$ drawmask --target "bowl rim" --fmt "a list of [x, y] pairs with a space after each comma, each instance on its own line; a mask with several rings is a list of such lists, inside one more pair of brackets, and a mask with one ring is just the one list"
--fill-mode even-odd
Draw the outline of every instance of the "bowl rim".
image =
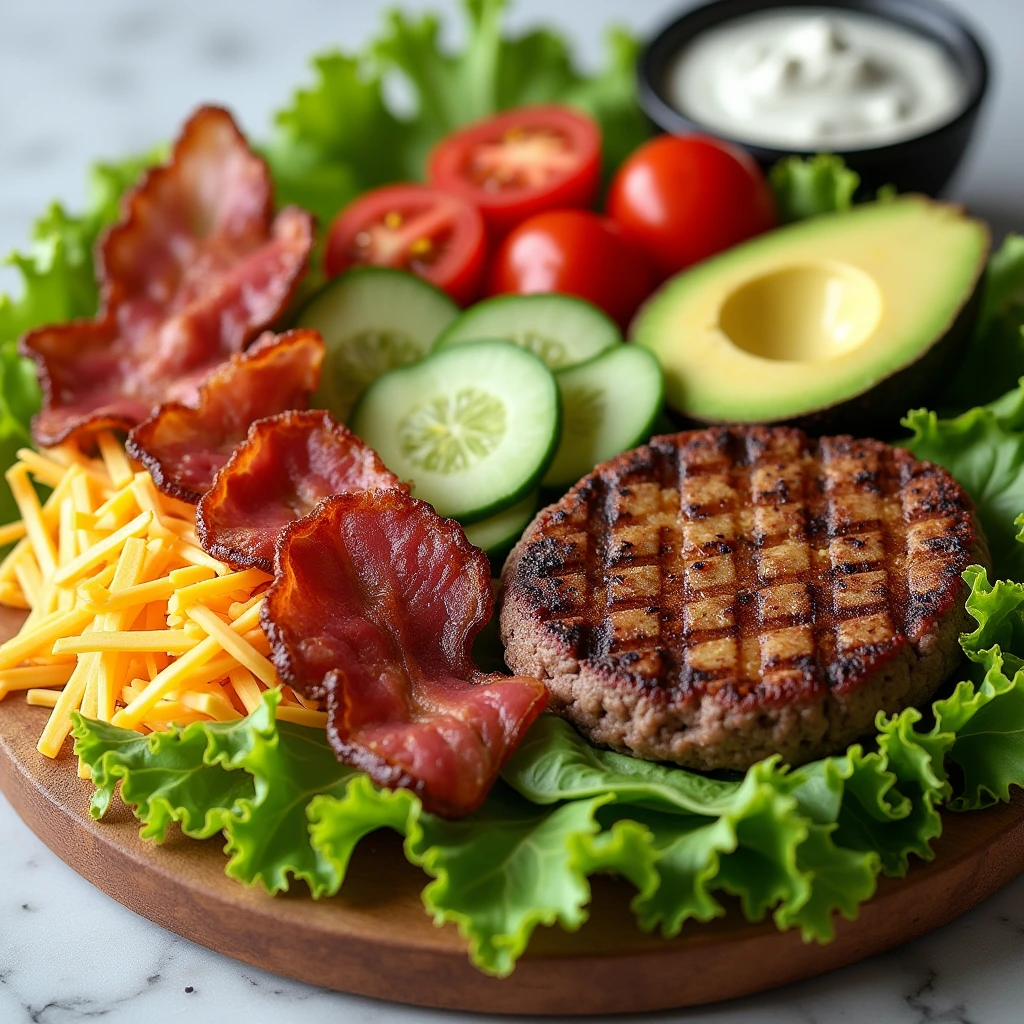
[[[773, 161], [789, 155], [808, 157], [824, 151], [842, 157], [884, 156], [907, 147], [933, 140], [976, 118], [989, 89], [992, 74], [990, 61], [980, 36], [965, 17], [938, 0], [704, 0], [661, 25], [642, 48], [636, 67], [638, 98], [643, 110], [660, 130], [674, 134], [700, 132], [745, 149], [763, 161]], [[940, 44], [957, 59], [967, 52], [976, 65], [963, 71], [968, 87], [967, 100], [956, 115], [925, 132], [876, 146], [799, 148], [773, 146], [717, 130], [684, 113], [667, 99], [661, 84], [667, 62], [700, 33], [742, 17], [764, 11], [801, 7], [830, 8], [860, 12], [913, 31]], [[928, 30], [927, 22], [942, 22], [958, 39], [961, 49], [952, 52], [949, 38]], [[696, 31], [686, 31], [694, 21], [700, 26]]]

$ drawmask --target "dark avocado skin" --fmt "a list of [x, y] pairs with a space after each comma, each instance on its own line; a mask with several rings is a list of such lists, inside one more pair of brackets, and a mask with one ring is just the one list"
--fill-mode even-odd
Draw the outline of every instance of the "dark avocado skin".
[[[982, 266], [975, 280], [972, 292], [959, 310], [949, 328], [939, 335], [934, 343], [915, 360], [869, 389], [838, 404], [790, 418], [764, 421], [768, 424], [783, 424], [795, 426], [814, 437], [832, 434], [851, 433], [857, 436], [896, 437], [903, 433], [900, 420], [909, 410], [934, 403], [934, 397], [942, 391], [945, 380], [958, 364], [962, 351], [972, 336], [982, 305], [984, 275]], [[666, 411], [672, 422], [683, 428], [708, 425], [728, 425], [732, 421], [698, 420], [684, 416], [666, 405]]]

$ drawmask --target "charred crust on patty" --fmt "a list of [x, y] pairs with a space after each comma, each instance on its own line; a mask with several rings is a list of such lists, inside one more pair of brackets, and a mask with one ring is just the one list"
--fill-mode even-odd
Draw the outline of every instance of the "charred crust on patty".
[[890, 714], [928, 699], [960, 662], [959, 633], [969, 627], [962, 572], [972, 562], [988, 566], [988, 554], [969, 499], [946, 470], [875, 440], [841, 436], [814, 440], [790, 427], [735, 426], [663, 435], [598, 467], [559, 501], [538, 515], [510, 556], [503, 573], [501, 631], [511, 669], [546, 681], [554, 708], [596, 743], [634, 755], [700, 769], [743, 768], [775, 752], [795, 765], [837, 751], [871, 730], [878, 710]]

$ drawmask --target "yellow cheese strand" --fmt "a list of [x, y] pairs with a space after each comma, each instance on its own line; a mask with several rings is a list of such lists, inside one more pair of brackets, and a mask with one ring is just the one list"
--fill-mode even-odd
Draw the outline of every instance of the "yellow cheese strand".
[[52, 577], [56, 566], [56, 550], [52, 539], [41, 518], [41, 506], [34, 489], [29, 481], [27, 466], [17, 463], [4, 474], [26, 527], [27, 536], [34, 552], [41, 572], [45, 578]]
[[129, 538], [137, 537], [145, 533], [153, 521], [153, 512], [148, 511], [141, 513], [127, 524], [53, 573], [53, 579], [58, 584], [73, 583], [99, 564], [108, 559], [118, 552]]
[[[46, 756], [57, 756], [68, 735], [73, 710], [143, 731], [196, 721], [229, 721], [260, 706], [264, 687], [279, 685], [259, 619], [263, 590], [273, 577], [257, 569], [237, 571], [202, 551], [195, 534], [193, 507], [160, 494], [148, 473], [136, 471], [112, 435], [98, 437], [101, 459], [90, 459], [69, 445], [39, 453], [27, 450], [9, 473], [22, 515], [21, 522], [0, 528], [0, 537], [15, 547], [0, 565], [0, 599], [31, 609], [20, 633], [0, 647], [0, 698], [13, 689], [25, 691], [34, 705], [52, 707], [38, 747]], [[322, 727], [327, 718], [317, 705], [286, 690], [281, 719]], [[41, 506], [28, 476], [54, 488]]]

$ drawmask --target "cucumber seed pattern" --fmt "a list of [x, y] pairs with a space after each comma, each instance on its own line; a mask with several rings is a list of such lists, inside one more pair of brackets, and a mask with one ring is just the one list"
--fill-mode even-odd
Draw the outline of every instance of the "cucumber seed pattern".
[[442, 395], [416, 407], [403, 418], [398, 427], [403, 454], [415, 465], [427, 470], [445, 473], [455, 473], [467, 469], [475, 462], [487, 456], [499, 446], [506, 432], [507, 418], [505, 405], [499, 398], [478, 388], [461, 388], [453, 395]]

